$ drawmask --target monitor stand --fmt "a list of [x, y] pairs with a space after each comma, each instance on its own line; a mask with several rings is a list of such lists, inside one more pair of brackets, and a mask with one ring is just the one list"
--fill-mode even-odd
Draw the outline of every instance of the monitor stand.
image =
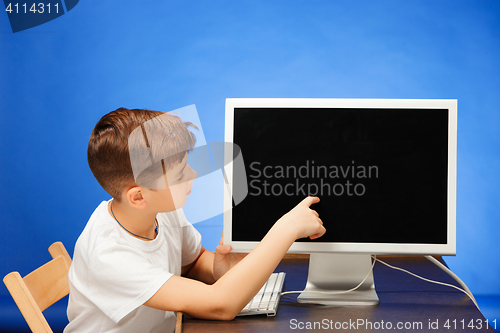
[[[310, 303], [328, 305], [377, 305], [379, 301], [375, 288], [373, 277], [371, 255], [367, 254], [345, 254], [323, 253], [312, 253], [310, 256], [308, 278], [306, 288], [298, 297], [296, 302], [303, 303]], [[348, 290], [357, 286], [365, 277], [370, 270], [370, 275], [360, 287], [354, 291], [346, 293], [335, 294], [335, 292]], [[318, 290], [323, 293], [317, 293]]]

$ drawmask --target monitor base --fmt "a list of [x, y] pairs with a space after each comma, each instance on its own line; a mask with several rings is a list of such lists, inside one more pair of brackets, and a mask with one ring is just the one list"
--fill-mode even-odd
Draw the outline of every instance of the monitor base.
[[[309, 303], [327, 305], [353, 305], [370, 306], [377, 305], [379, 301], [375, 288], [373, 274], [371, 270], [372, 260], [370, 254], [344, 254], [322, 253], [312, 253], [310, 257], [308, 279], [305, 290], [297, 297], [297, 303]], [[370, 273], [362, 285], [354, 291], [343, 293], [339, 293], [355, 287], [364, 279], [368, 272]]]

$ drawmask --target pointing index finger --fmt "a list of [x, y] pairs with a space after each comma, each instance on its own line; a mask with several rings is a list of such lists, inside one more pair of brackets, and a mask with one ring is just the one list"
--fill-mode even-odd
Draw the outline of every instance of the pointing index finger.
[[309, 196], [302, 200], [303, 201], [299, 204], [303, 204], [309, 207], [313, 204], [318, 203], [320, 201], [319, 197], [318, 197]]

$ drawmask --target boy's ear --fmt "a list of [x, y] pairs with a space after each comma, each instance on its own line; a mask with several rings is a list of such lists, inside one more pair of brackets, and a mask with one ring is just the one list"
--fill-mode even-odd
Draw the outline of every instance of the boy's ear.
[[126, 199], [131, 206], [141, 209], [146, 207], [146, 201], [143, 196], [142, 192], [142, 188], [141, 188], [137, 186], [134, 186], [129, 189], [125, 192]]

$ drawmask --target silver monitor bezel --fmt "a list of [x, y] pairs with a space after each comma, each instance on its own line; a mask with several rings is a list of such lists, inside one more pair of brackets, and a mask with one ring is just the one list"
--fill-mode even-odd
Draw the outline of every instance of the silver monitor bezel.
[[[314, 253], [323, 252], [346, 253], [391, 254], [451, 255], [456, 255], [456, 175], [457, 145], [457, 99], [337, 99], [315, 98], [227, 98], [225, 112], [225, 141], [233, 143], [233, 136], [234, 112], [235, 108], [251, 107], [256, 108], [300, 108], [304, 107], [311, 108], [366, 108], [375, 109], [379, 108], [410, 109], [449, 109], [448, 154], [448, 163], [447, 244], [412, 244], [390, 243], [336, 243], [318, 242], [312, 243], [294, 242], [287, 253]], [[232, 230], [232, 199], [233, 187], [232, 166], [230, 162], [225, 170], [228, 190], [224, 192], [223, 243], [231, 245], [234, 252], [249, 252], [257, 246], [259, 242], [249, 242], [235, 241], [231, 240]], [[225, 161], [233, 161], [233, 150], [225, 150]], [[244, 150], [242, 154], [244, 160]]]

